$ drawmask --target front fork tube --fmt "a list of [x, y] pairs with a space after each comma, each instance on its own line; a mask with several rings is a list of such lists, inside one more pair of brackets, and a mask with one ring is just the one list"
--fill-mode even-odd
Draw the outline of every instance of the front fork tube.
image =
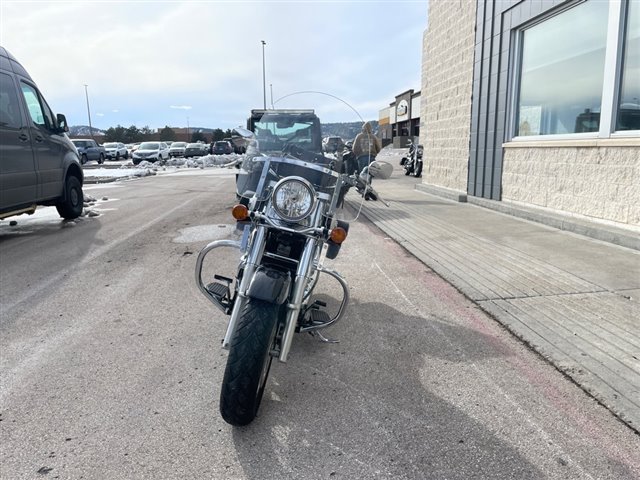
[[313, 262], [317, 247], [318, 240], [309, 236], [306, 242], [303, 253], [297, 268], [293, 291], [291, 297], [291, 301], [288, 306], [285, 328], [282, 340], [279, 358], [279, 362], [286, 362], [291, 347], [303, 301], [306, 287], [311, 279], [309, 274]]
[[247, 259], [244, 269], [243, 276], [237, 291], [233, 309], [222, 345], [223, 349], [229, 349], [229, 345], [237, 323], [239, 315], [246, 303], [246, 297], [245, 293], [247, 290], [257, 267], [261, 261], [265, 246], [265, 242], [266, 228], [260, 225], [256, 230], [255, 236], [250, 244], [249, 249], [250, 253]]

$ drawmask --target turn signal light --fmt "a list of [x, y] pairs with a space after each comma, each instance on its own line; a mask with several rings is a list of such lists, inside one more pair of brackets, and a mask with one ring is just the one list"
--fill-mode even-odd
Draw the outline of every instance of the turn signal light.
[[329, 236], [331, 241], [332, 241], [337, 244], [341, 244], [345, 241], [347, 236], [347, 232], [344, 228], [340, 227], [335, 227], [337, 228], [332, 229]]
[[241, 204], [238, 204], [233, 207], [232, 211], [232, 215], [236, 220], [240, 221], [245, 220], [249, 217], [249, 213], [247, 208], [246, 206]]

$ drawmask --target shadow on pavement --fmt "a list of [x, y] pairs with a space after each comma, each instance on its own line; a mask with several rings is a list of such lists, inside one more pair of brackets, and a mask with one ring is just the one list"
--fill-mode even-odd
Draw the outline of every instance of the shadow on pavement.
[[[446, 478], [451, 479], [486, 478], [543, 478], [543, 474], [514, 448], [497, 437], [483, 425], [433, 393], [421, 378], [421, 372], [431, 357], [451, 362], [474, 362], [501, 355], [480, 333], [431, 318], [408, 316], [381, 302], [351, 305], [351, 318], [329, 332], [343, 339], [343, 343], [332, 345], [322, 344], [308, 335], [297, 336], [288, 365], [274, 364], [258, 418], [249, 427], [233, 429], [233, 441], [246, 478]], [[355, 322], [366, 322], [365, 331]]]

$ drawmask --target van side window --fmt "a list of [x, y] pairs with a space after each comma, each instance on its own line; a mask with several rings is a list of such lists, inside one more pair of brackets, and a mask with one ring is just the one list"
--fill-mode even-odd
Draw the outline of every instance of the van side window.
[[23, 83], [21, 83], [22, 92], [26, 102], [30, 116], [35, 124], [43, 127], [49, 129], [54, 125], [53, 121], [47, 108], [43, 106], [40, 100], [36, 89], [30, 85]]
[[13, 80], [9, 75], [0, 72], [0, 127], [16, 128], [17, 129], [22, 127], [21, 117], [18, 98]]

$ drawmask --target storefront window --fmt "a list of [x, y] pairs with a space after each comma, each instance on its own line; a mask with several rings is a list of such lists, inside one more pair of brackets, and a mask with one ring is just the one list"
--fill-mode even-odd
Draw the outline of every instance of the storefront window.
[[623, 51], [622, 78], [619, 100], [616, 126], [616, 130], [640, 130], [640, 2], [629, 2], [627, 17], [627, 21]]
[[[608, 2], [592, 0], [580, 4], [531, 27], [522, 32], [522, 55], [516, 130], [516, 135], [525, 136], [595, 132], [599, 130], [604, 73], [605, 52], [607, 39]], [[636, 70], [638, 65], [636, 57]]]

